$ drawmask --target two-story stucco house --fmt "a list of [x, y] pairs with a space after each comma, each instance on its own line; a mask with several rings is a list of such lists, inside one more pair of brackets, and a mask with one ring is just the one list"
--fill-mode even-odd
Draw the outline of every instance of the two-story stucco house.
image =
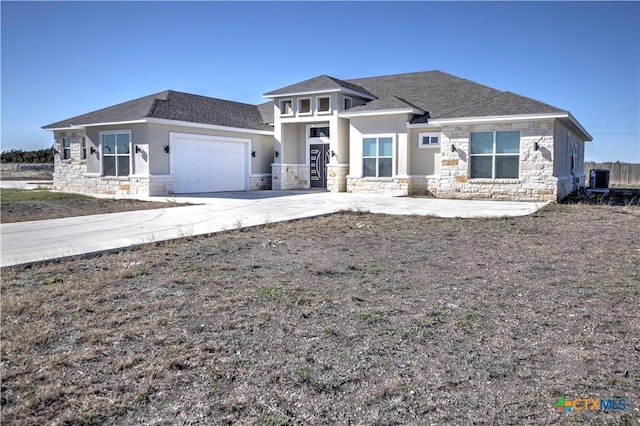
[[431, 71], [347, 80], [341, 80], [324, 75], [266, 93], [269, 103], [252, 105], [172, 91], [166, 91], [45, 126], [54, 132], [57, 152], [53, 185], [57, 190], [90, 193], [151, 195], [242, 190], [323, 188], [339, 192], [385, 193], [395, 195], [430, 194], [444, 198], [557, 201], [586, 183], [583, 171], [584, 145], [592, 137], [569, 112], [510, 92], [504, 92], [438, 71]]

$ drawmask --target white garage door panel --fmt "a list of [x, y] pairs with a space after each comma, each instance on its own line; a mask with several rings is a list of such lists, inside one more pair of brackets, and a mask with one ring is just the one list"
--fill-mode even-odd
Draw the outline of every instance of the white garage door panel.
[[173, 160], [172, 169], [175, 193], [190, 193], [246, 190], [247, 166], [247, 143], [223, 141], [214, 139], [194, 139], [183, 137], [176, 137], [172, 140], [171, 151]]

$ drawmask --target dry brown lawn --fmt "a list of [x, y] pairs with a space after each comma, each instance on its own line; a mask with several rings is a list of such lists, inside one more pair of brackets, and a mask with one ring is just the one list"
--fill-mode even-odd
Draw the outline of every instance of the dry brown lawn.
[[0, 223], [9, 223], [70, 217], [108, 213], [173, 207], [187, 205], [173, 202], [151, 202], [132, 199], [101, 199], [79, 194], [55, 192], [44, 189], [27, 190], [23, 189], [0, 189]]
[[[553, 205], [529, 217], [488, 220], [437, 219], [348, 213], [161, 244], [89, 258], [2, 269], [2, 351], [2, 424], [273, 424], [637, 424], [640, 413], [640, 208], [626, 207]], [[565, 416], [552, 406], [558, 398], [625, 398], [625, 411], [574, 411]]]

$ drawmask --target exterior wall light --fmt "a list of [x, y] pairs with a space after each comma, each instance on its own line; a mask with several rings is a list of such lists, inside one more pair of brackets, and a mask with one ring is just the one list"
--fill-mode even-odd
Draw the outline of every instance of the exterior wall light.
[[169, 145], [167, 145], [164, 147], [164, 151], [167, 153], [171, 152], [170, 151], [170, 149]]
[[90, 154], [95, 154], [97, 152], [95, 148], [92, 145], [90, 148]]
[[456, 147], [454, 144], [451, 144], [451, 152], [456, 152], [457, 148]]
[[538, 142], [534, 142], [534, 151], [539, 151], [539, 146]]
[[280, 152], [276, 151], [275, 150], [274, 155], [277, 159], [279, 157], [279, 153]]
[[332, 150], [331, 151], [331, 157], [337, 158], [337, 157], [336, 153]]
[[251, 152], [251, 155], [254, 159], [256, 156], [256, 152], [255, 150]]

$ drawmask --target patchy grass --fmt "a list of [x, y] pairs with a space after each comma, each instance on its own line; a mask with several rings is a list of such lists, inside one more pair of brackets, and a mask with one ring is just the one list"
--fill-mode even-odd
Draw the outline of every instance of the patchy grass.
[[45, 201], [68, 200], [93, 200], [94, 198], [85, 195], [70, 193], [58, 192], [54, 192], [47, 190], [42, 190], [38, 189], [34, 190], [18, 189], [4, 189], [0, 189], [0, 202], [4, 203], [26, 201]]
[[[2, 409], [2, 424], [530, 424], [637, 424], [640, 413], [640, 242], [637, 235], [640, 208], [554, 204], [529, 217], [488, 220], [443, 219], [347, 213], [166, 243], [92, 258], [2, 269]], [[627, 410], [611, 412], [574, 411], [565, 416], [552, 407], [558, 398], [625, 398]]]
[[157, 202], [150, 202], [128, 199], [101, 199], [79, 194], [48, 191], [50, 190], [0, 189], [0, 222], [7, 223], [89, 215], [105, 213], [174, 207], [187, 204]]

